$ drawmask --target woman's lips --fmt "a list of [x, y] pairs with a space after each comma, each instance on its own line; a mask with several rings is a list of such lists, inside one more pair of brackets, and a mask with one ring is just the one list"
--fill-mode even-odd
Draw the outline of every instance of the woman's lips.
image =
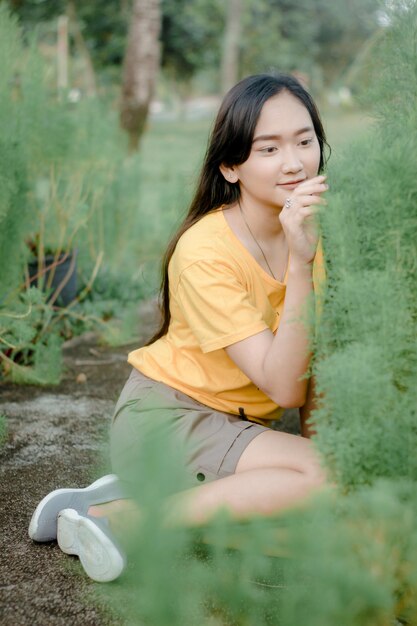
[[278, 184], [278, 186], [287, 189], [294, 189], [306, 179], [300, 179], [302, 180], [295, 181], [291, 181], [287, 183], [284, 183]]

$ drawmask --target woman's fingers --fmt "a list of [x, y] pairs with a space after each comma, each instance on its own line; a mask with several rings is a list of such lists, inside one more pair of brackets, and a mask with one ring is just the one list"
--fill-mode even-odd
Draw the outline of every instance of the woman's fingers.
[[290, 197], [293, 199], [303, 196], [321, 194], [328, 190], [329, 187], [326, 182], [326, 176], [317, 176], [302, 183], [294, 190]]
[[298, 257], [306, 262], [310, 262], [314, 256], [314, 252], [318, 239], [318, 225], [315, 216], [327, 202], [321, 195], [328, 189], [325, 176], [317, 176], [301, 184], [289, 195], [279, 216], [281, 222], [287, 238], [290, 252], [293, 258]]
[[302, 188], [311, 184], [326, 184], [327, 176], [325, 175], [319, 175], [314, 177], [313, 177], [304, 181], [298, 185], [296, 189], [302, 189]]
[[298, 212], [298, 216], [302, 219], [313, 216], [318, 214], [320, 210], [319, 207], [302, 207]]
[[306, 185], [301, 188], [301, 185], [295, 189], [292, 195], [293, 198], [308, 195], [322, 194], [328, 190], [328, 185], [324, 183], [310, 183], [312, 184]]
[[327, 205], [327, 201], [319, 195], [304, 195], [295, 197], [293, 196], [289, 198], [290, 202], [284, 204], [284, 208], [290, 211], [297, 211], [303, 207], [307, 207], [313, 205]]
[[303, 207], [298, 210], [291, 218], [291, 219], [286, 222], [287, 227], [292, 231], [294, 227], [297, 229], [302, 226], [307, 218], [314, 217], [319, 213], [319, 207], [315, 207], [311, 206], [312, 207]]
[[304, 206], [317, 205], [315, 204], [324, 205], [322, 206], [327, 205], [327, 200], [324, 198], [320, 196], [316, 195], [311, 195], [307, 196], [303, 196], [303, 200], [301, 201], [301, 205]]

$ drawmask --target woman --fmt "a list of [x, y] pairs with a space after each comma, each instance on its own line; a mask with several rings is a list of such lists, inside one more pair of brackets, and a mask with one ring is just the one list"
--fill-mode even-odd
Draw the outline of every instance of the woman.
[[[120, 485], [131, 477], [148, 424], [164, 419], [175, 441], [185, 445], [184, 462], [194, 486], [169, 503], [179, 521], [194, 524], [208, 520], [221, 506], [240, 519], [255, 514], [272, 514], [301, 502], [312, 492], [324, 486], [325, 478], [308, 436], [307, 418], [315, 396], [306, 376], [310, 358], [307, 331], [301, 319], [306, 303], [314, 294], [319, 253], [314, 215], [325, 202], [322, 196], [328, 187], [323, 176], [325, 136], [316, 106], [301, 84], [291, 76], [256, 75], [242, 80], [225, 97], [215, 122], [197, 189], [188, 214], [165, 254], [162, 288], [162, 325], [148, 345], [128, 355], [133, 370], [117, 404], [111, 432], [112, 464], [117, 475], [106, 476], [84, 489], [55, 490], [41, 501], [32, 518], [29, 533], [36, 542], [56, 539], [65, 552], [78, 555], [87, 573], [96, 580], [110, 580], [118, 576], [124, 566], [124, 556], [110, 529], [121, 518], [134, 517], [131, 503]], [[303, 438], [273, 430], [267, 425], [289, 407], [301, 407]]]

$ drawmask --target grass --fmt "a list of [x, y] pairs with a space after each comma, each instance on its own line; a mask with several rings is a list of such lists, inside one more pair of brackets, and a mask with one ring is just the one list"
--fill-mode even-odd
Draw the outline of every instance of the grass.
[[141, 235], [131, 247], [134, 256], [133, 263], [140, 266], [140, 270], [146, 284], [145, 294], [149, 295], [154, 292], [159, 281], [159, 267], [161, 256], [171, 235], [175, 230], [185, 213], [194, 189], [200, 166], [205, 152], [211, 120], [178, 122], [152, 122], [142, 141], [139, 157], [138, 174], [140, 178], [140, 193], [138, 199], [138, 209], [140, 213]]
[[155, 233], [160, 226], [177, 222], [186, 209], [194, 188], [206, 147], [210, 124], [209, 120], [202, 122], [185, 122], [181, 123], [161, 122], [152, 124], [144, 138], [141, 150], [141, 208], [154, 223]]

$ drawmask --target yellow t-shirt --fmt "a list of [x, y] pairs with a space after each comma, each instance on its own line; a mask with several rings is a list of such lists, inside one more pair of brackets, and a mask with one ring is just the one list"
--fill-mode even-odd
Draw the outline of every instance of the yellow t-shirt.
[[128, 359], [129, 363], [147, 376], [179, 390], [209, 407], [232, 414], [238, 414], [242, 407], [250, 420], [262, 422], [261, 418], [278, 419], [283, 410], [256, 387], [228, 356], [223, 348], [269, 328], [274, 334], [278, 327], [284, 303], [286, 286], [272, 278], [255, 260], [232, 231], [224, 216], [223, 211], [219, 209], [205, 216], [182, 235], [169, 264], [169, 275], [171, 320], [168, 333], [151, 345], [131, 352]]

